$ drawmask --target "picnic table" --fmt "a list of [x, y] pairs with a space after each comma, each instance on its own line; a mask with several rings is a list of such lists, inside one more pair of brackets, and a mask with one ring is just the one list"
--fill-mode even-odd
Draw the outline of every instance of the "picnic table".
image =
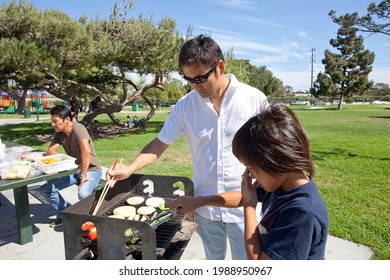
[[[18, 226], [19, 238], [21, 245], [31, 242], [33, 240], [32, 225], [30, 214], [28, 192], [28, 185], [66, 176], [73, 174], [77, 172], [77, 168], [73, 168], [71, 169], [50, 174], [41, 173], [32, 177], [28, 177], [24, 179], [0, 179], [0, 192], [10, 189], [13, 189], [17, 222]], [[13, 146], [18, 146], [13, 143], [6, 143], [6, 147]]]

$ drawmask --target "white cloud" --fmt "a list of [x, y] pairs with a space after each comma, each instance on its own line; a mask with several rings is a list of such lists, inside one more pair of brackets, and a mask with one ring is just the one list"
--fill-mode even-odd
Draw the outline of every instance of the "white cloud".
[[226, 51], [232, 47], [235, 50], [247, 50], [246, 53], [252, 53], [252, 56], [256, 56], [259, 55], [259, 52], [264, 52], [282, 55], [282, 56], [286, 57], [290, 57], [303, 58], [301, 52], [293, 52], [289, 51], [290, 47], [297, 49], [301, 48], [298, 43], [292, 41], [281, 44], [268, 44], [264, 43], [248, 38], [243, 37], [243, 34], [239, 34], [232, 32], [219, 29], [215, 29], [204, 26], [198, 25], [197, 27], [211, 33], [211, 35], [218, 43], [222, 49]]
[[296, 71], [286, 71], [282, 69], [278, 68], [272, 68], [272, 67], [268, 69], [273, 73], [273, 75], [283, 81], [284, 86], [288, 85], [292, 87], [294, 91], [306, 91], [310, 88], [311, 78], [311, 74], [309, 68], [308, 70]]
[[385, 83], [390, 85], [390, 67], [380, 68], [373, 67], [373, 71], [369, 74], [369, 79], [374, 81], [376, 83]]
[[301, 31], [298, 32], [298, 36], [303, 38], [306, 39], [314, 41], [314, 39], [308, 35], [307, 34], [306, 32], [301, 30]]
[[[272, 72], [274, 76], [282, 80], [285, 85], [291, 85], [295, 91], [306, 91], [310, 89], [311, 83], [311, 48], [308, 48], [299, 41], [292, 40], [287, 37], [283, 38], [279, 43], [273, 44], [263, 43], [260, 38], [253, 38], [249, 35], [241, 33], [233, 32], [230, 30], [219, 29], [198, 25], [197, 28], [205, 30], [215, 39], [224, 51], [226, 51], [232, 48], [237, 59], [249, 59], [251, 64], [258, 66], [265, 66]], [[390, 84], [390, 67], [377, 68], [374, 64], [373, 71], [368, 77], [376, 83], [383, 83]], [[323, 72], [324, 67], [321, 62], [322, 52], [317, 52], [314, 58], [314, 62], [313, 81], [315, 81], [319, 72]], [[298, 33], [303, 38], [311, 39], [303, 30]]]
[[227, 15], [219, 15], [220, 17], [228, 20], [237, 22], [241, 25], [245, 25], [255, 27], [257, 28], [261, 26], [272, 27], [283, 27], [283, 25], [273, 22], [261, 19], [257, 17], [250, 16], [244, 15], [231, 14]]
[[212, 4], [213, 4], [229, 8], [245, 10], [250, 9], [254, 9], [252, 8], [258, 4], [254, 1], [244, 0], [205, 0], [208, 2]]
[[[309, 68], [299, 71], [287, 71], [281, 68], [271, 67], [270, 68], [266, 67], [271, 71], [272, 71], [273, 75], [283, 81], [284, 86], [288, 85], [292, 87], [296, 91], [306, 91], [310, 89], [311, 83], [311, 69]], [[374, 81], [374, 83], [381, 83], [390, 84], [390, 67], [386, 68], [373, 68], [373, 71], [369, 75], [369, 79]], [[313, 81], [314, 83], [319, 72], [324, 72], [323, 65], [321, 64], [316, 64], [313, 73]]]
[[286, 47], [290, 47], [296, 49], [301, 49], [301, 47], [299, 43], [297, 42], [291, 41], [287, 41], [283, 43]]
[[[285, 56], [259, 56], [254, 59], [253, 59], [252, 63], [256, 65], [266, 65], [276, 63], [281, 63], [286, 61], [287, 59], [287, 57]], [[256, 63], [253, 63], [254, 62]]]

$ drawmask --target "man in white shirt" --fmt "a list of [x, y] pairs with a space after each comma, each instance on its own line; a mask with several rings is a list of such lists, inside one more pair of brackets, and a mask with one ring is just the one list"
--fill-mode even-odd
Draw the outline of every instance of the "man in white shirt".
[[[182, 69], [185, 78], [192, 86], [193, 90], [178, 101], [157, 137], [143, 148], [140, 154], [128, 165], [120, 165], [108, 172], [108, 179], [113, 176], [118, 180], [126, 179], [134, 172], [156, 161], [169, 146], [183, 134], [189, 144], [192, 156], [195, 196], [204, 196], [234, 190], [240, 190], [241, 182], [241, 175], [246, 168], [232, 155], [232, 140], [236, 132], [248, 119], [261, 111], [268, 103], [265, 95], [259, 90], [238, 81], [234, 75], [224, 75], [225, 67], [222, 51], [216, 42], [208, 36], [200, 35], [184, 43], [180, 51], [179, 58], [179, 65]], [[246, 259], [243, 233], [244, 225], [242, 208], [226, 208], [206, 206], [196, 209], [195, 218], [198, 225], [197, 231], [202, 239], [207, 259], [224, 259], [226, 255], [227, 237], [229, 240], [233, 259]]]

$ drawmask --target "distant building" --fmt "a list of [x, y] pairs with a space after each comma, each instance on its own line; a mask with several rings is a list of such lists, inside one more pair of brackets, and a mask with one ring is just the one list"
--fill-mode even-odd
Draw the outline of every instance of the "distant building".
[[299, 97], [310, 97], [311, 95], [312, 94], [305, 92], [307, 93], [301, 92], [294, 92], [293, 95]]

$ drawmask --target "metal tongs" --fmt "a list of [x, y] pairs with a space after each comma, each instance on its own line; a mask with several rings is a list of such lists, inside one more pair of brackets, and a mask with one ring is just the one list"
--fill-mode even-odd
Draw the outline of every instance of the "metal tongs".
[[175, 208], [165, 211], [162, 212], [151, 219], [147, 221], [152, 227], [156, 228], [160, 225], [164, 223], [169, 220], [173, 215], [174, 217], [175, 212], [181, 208], [182, 207], [175, 207]]
[[[154, 230], [156, 230], [158, 226], [164, 223], [170, 219], [178, 209], [182, 208], [181, 207], [177, 207], [172, 209], [171, 209], [160, 213], [151, 219], [146, 221], [145, 222], [149, 224]], [[124, 232], [128, 232], [128, 235], [124, 234], [128, 237], [131, 238], [131, 244], [129, 245], [134, 245], [138, 243], [138, 242], [141, 238], [141, 235], [138, 229], [129, 228], [129, 229]]]

